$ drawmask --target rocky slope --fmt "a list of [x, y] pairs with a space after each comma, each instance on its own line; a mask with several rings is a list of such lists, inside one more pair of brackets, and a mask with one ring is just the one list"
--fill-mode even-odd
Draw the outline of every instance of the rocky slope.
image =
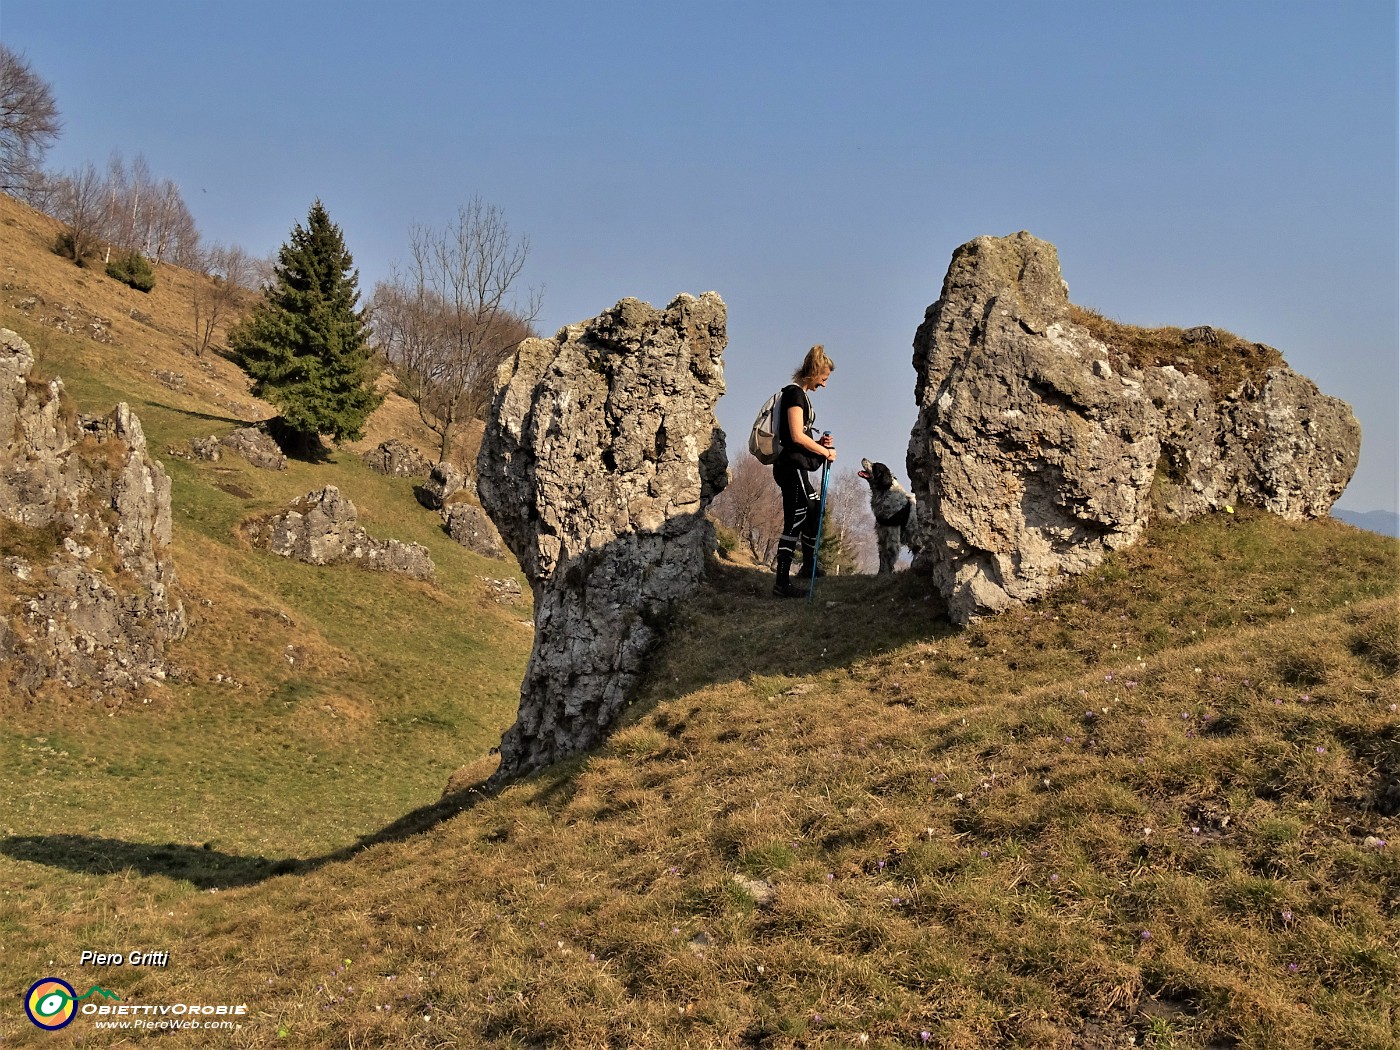
[[0, 672], [11, 686], [30, 692], [52, 679], [95, 696], [124, 691], [165, 676], [164, 644], [182, 636], [186, 628], [184, 608], [172, 592], [177, 578], [170, 556], [170, 483], [162, 466], [149, 456], [140, 422], [124, 403], [103, 419], [78, 416], [59, 381], [34, 378], [34, 355], [28, 344], [12, 331], [0, 329], [0, 488], [0, 515], [8, 541], [3, 563], [6, 586], [0, 611]]

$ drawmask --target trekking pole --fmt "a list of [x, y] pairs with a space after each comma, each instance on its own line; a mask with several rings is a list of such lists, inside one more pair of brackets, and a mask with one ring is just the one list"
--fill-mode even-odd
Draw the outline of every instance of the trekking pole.
[[811, 603], [814, 595], [817, 572], [818, 557], [821, 541], [829, 474], [830, 459], [823, 466], [822, 475], [821, 498], [819, 513], [818, 529], [813, 550], [808, 602]]

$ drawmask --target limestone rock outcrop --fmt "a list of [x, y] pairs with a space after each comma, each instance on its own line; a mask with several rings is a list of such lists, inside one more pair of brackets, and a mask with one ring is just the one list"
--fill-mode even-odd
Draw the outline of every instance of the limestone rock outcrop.
[[473, 504], [465, 502], [456, 502], [443, 507], [441, 513], [445, 529], [455, 542], [486, 558], [503, 559], [507, 553], [498, 532], [483, 509]]
[[221, 439], [221, 445], [232, 452], [241, 456], [254, 466], [263, 469], [282, 471], [287, 469], [286, 457], [278, 443], [267, 431], [265, 424], [240, 428]]
[[434, 567], [427, 549], [420, 544], [374, 539], [358, 524], [357, 508], [336, 486], [326, 486], [297, 499], [285, 512], [245, 522], [243, 529], [253, 546], [286, 557], [317, 565], [350, 564], [377, 571], [389, 572], [424, 580], [433, 578]]
[[172, 592], [177, 580], [169, 549], [171, 536], [170, 481], [161, 464], [150, 457], [140, 421], [123, 402], [105, 419], [76, 414], [60, 380], [35, 381], [33, 351], [16, 333], [0, 328], [0, 526], [7, 538], [0, 612], [0, 678], [20, 689], [32, 692], [48, 681], [58, 681], [92, 696], [118, 694], [166, 676], [165, 645], [183, 636], [187, 627], [184, 608]]
[[[1092, 569], [1108, 552], [1136, 541], [1154, 512], [1182, 519], [1238, 504], [1259, 506], [1292, 519], [1325, 515], [1351, 478], [1359, 455], [1360, 431], [1348, 405], [1320, 393], [1314, 384], [1280, 364], [1247, 376], [1224, 390], [1168, 361], [1136, 364], [1075, 322], [1054, 246], [1023, 233], [1004, 238], [980, 237], [955, 251], [940, 297], [929, 309], [913, 343], [918, 419], [912, 432], [906, 465], [923, 508], [923, 550], [914, 567], [932, 574], [958, 623], [1042, 595], [1069, 576]], [[1203, 326], [1183, 333], [1183, 342], [1217, 345], [1216, 331]]]
[[683, 294], [662, 310], [629, 298], [592, 320], [564, 328], [552, 339], [527, 339], [501, 370], [476, 465], [480, 500], [533, 587], [536, 634], [523, 684], [518, 719], [502, 738], [497, 782], [513, 778], [597, 744], [629, 702], [671, 608], [699, 585], [711, 539], [704, 509], [728, 482], [725, 440], [713, 409], [724, 388], [722, 353], [727, 340], [725, 304], [712, 292], [697, 298]]
[[[189, 446], [194, 457], [201, 460], [216, 462], [220, 461], [225, 450], [241, 456], [254, 466], [263, 469], [282, 471], [287, 469], [287, 460], [281, 449], [263, 424], [240, 428], [221, 438], [217, 436], [190, 439]], [[172, 453], [179, 454], [177, 449], [170, 449]]]
[[416, 489], [415, 493], [420, 503], [428, 509], [441, 510], [445, 508], [453, 496], [466, 486], [466, 478], [464, 472], [450, 461], [444, 460], [432, 466], [427, 482]]
[[391, 439], [381, 443], [375, 448], [363, 454], [363, 460], [372, 470], [384, 475], [398, 477], [417, 477], [427, 475], [431, 468], [427, 460], [417, 449], [400, 439]]

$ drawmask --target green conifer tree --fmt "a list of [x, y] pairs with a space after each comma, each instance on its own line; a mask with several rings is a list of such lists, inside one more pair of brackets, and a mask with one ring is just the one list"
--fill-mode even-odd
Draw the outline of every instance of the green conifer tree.
[[278, 427], [285, 442], [310, 452], [318, 448], [323, 434], [338, 442], [361, 438], [365, 421], [382, 399], [375, 393], [366, 312], [358, 308], [358, 273], [340, 231], [318, 199], [310, 210], [306, 227], [298, 224], [280, 250], [273, 280], [249, 316], [230, 333], [230, 347], [254, 381], [253, 394], [272, 403], [282, 412]]
[[818, 562], [823, 572], [829, 575], [852, 575], [857, 572], [858, 566], [854, 548], [846, 536], [843, 528], [832, 515], [823, 516], [820, 543], [818, 554]]

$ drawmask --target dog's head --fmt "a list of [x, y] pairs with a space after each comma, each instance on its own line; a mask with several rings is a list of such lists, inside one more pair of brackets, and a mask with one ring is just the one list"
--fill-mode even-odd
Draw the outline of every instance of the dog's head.
[[874, 492], [888, 491], [893, 486], [894, 480], [892, 473], [885, 464], [877, 462], [873, 463], [867, 459], [862, 459], [862, 470], [858, 472], [858, 476], [866, 480]]

